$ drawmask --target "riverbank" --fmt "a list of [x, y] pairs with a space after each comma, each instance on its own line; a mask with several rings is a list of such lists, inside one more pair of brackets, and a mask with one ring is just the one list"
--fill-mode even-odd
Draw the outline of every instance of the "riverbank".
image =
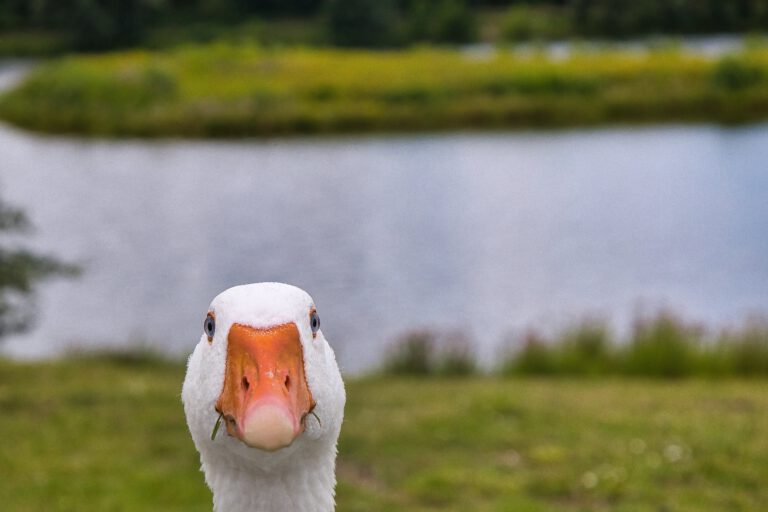
[[67, 58], [42, 65], [19, 86], [0, 99], [0, 117], [16, 125], [41, 132], [109, 136], [156, 137], [236, 137], [347, 132], [559, 127], [616, 123], [683, 122], [741, 123], [768, 118], [768, 49], [757, 46], [735, 56], [713, 59], [676, 50], [583, 52], [575, 51], [562, 60], [538, 53], [521, 54], [503, 51], [479, 54], [435, 49], [383, 52], [296, 49], [268, 50], [255, 46], [220, 44], [179, 48], [168, 52], [131, 52]]
[[[349, 380], [346, 417], [340, 445], [338, 511], [433, 510], [658, 510], [757, 510], [768, 500], [766, 458], [768, 454], [768, 399], [763, 381], [672, 381], [467, 378], [463, 379], [378, 378]], [[187, 432], [179, 397], [184, 364], [140, 358], [91, 358], [29, 364], [0, 361], [0, 431], [3, 436], [0, 453], [4, 476], [0, 488], [4, 510], [210, 510], [210, 495], [205, 486], [196, 453]]]

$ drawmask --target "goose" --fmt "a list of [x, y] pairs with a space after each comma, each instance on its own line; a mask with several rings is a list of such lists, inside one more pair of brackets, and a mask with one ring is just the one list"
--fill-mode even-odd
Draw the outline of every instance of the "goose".
[[182, 390], [182, 401], [190, 433], [200, 458], [205, 480], [213, 493], [213, 510], [227, 512], [332, 511], [335, 507], [335, 462], [346, 397], [343, 381], [332, 349], [320, 329], [320, 320], [312, 299], [303, 289], [281, 283], [256, 283], [229, 288], [213, 299], [205, 317], [203, 333], [189, 358]]

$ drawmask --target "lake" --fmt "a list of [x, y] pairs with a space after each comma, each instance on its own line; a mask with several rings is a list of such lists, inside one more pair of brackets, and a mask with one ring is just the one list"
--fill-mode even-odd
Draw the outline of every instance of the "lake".
[[411, 329], [425, 327], [466, 332], [484, 361], [491, 361], [507, 338], [529, 327], [554, 331], [587, 315], [605, 318], [621, 332], [638, 312], [667, 308], [715, 327], [734, 325], [749, 315], [768, 312], [768, 124], [745, 127], [680, 126], [537, 132], [377, 136], [223, 142], [179, 141], [109, 141], [32, 135], [0, 124], [0, 192], [4, 200], [26, 210], [37, 228], [22, 243], [82, 264], [86, 271], [81, 279], [52, 281], [41, 287], [37, 328], [4, 341], [4, 352], [17, 357], [50, 357], [77, 347], [141, 345], [179, 355], [188, 353], [199, 339], [208, 303], [219, 291], [239, 283], [270, 280], [289, 282], [307, 289], [315, 298], [326, 334], [346, 371], [355, 372], [375, 366], [391, 341]]

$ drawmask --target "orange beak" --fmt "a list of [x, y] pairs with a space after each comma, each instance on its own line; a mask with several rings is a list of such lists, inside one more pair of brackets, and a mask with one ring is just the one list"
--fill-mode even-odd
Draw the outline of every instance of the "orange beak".
[[293, 322], [266, 329], [259, 329], [238, 324], [232, 326], [229, 333], [224, 385], [215, 409], [225, 417], [227, 432], [252, 447], [272, 451], [288, 446], [304, 429], [304, 417], [314, 409], [315, 404], [305, 379], [303, 355], [298, 329]]

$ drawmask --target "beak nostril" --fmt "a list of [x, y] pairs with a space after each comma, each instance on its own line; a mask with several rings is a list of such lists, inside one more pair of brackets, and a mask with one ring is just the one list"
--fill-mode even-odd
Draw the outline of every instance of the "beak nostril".
[[245, 376], [243, 376], [242, 379], [242, 386], [245, 391], [249, 390], [250, 384], [248, 378]]
[[288, 375], [286, 375], [284, 383], [286, 390], [290, 391], [291, 382], [290, 380], [290, 376]]

